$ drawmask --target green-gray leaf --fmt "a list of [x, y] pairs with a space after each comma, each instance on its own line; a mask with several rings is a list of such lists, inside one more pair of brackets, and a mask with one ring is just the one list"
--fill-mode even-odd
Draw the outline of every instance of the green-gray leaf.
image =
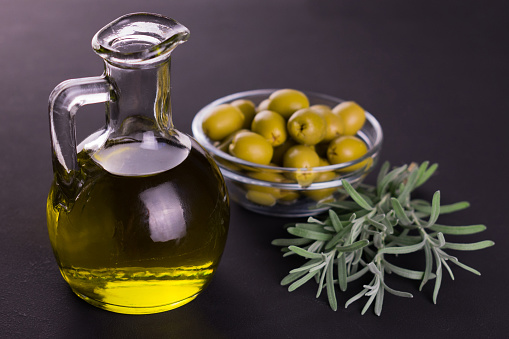
[[392, 294], [400, 297], [413, 298], [413, 296], [411, 293], [395, 290], [386, 285], [384, 281], [382, 281], [382, 284], [385, 290]]
[[333, 280], [333, 266], [332, 260], [327, 270], [326, 275], [326, 288], [329, 304], [331, 308], [335, 311], [337, 310], [337, 299], [335, 293], [334, 285]]
[[459, 235], [475, 234], [483, 231], [486, 230], [486, 226], [481, 224], [477, 225], [459, 226], [449, 226], [436, 224], [430, 227], [430, 229], [434, 231], [441, 232], [444, 234]]
[[387, 160], [381, 167], [377, 178], [377, 184], [381, 184], [382, 181], [387, 174], [390, 168], [390, 164]]
[[[379, 288], [379, 289], [376, 295], [375, 302], [374, 311], [377, 316], [380, 316], [382, 311], [383, 302], [384, 296], [384, 288]], [[382, 283], [383, 285], [383, 280]]]
[[370, 298], [369, 298], [361, 312], [361, 315], [364, 315], [371, 305], [374, 300], [376, 296], [379, 292], [379, 290], [381, 289], [377, 288], [375, 293], [371, 294]]
[[493, 241], [485, 240], [486, 241], [482, 241], [474, 243], [449, 243], [451, 242], [446, 243], [443, 247], [445, 249], [450, 249], [464, 251], [469, 251], [478, 250], [493, 246], [495, 244]]
[[337, 232], [341, 231], [342, 228], [343, 230], [343, 226], [338, 216], [334, 210], [330, 209], [329, 212], [329, 217], [331, 221], [335, 231]]
[[411, 192], [414, 188], [418, 178], [418, 173], [419, 175], [418, 169], [413, 169], [415, 170], [412, 170], [405, 185], [403, 190], [400, 194], [398, 198], [398, 200], [401, 204], [405, 204], [407, 201]]
[[290, 239], [277, 239], [273, 240], [271, 244], [277, 246], [288, 246], [292, 245], [299, 246], [307, 244], [311, 242], [312, 241], [311, 239], [301, 238], [292, 238]]
[[417, 187], [419, 183], [421, 178], [423, 177], [426, 172], [427, 169], [429, 165], [429, 161], [425, 161], [419, 166], [418, 170], [418, 174], [417, 181], [415, 187]]
[[439, 232], [438, 232], [437, 236], [438, 242], [438, 247], [440, 248], [444, 246], [446, 242], [443, 233]]
[[296, 246], [289, 246], [289, 249], [293, 252], [303, 257], [313, 259], [318, 259], [323, 258], [323, 255], [318, 253], [311, 252]]
[[325, 227], [324, 225], [309, 223], [297, 223], [296, 222], [295, 227], [321, 233], [329, 234], [331, 233], [327, 231], [323, 228]]
[[407, 169], [407, 165], [403, 165], [403, 166], [397, 168], [388, 173], [378, 184], [377, 187], [377, 192], [378, 196], [382, 196], [385, 192], [390, 182], [391, 182], [398, 176]]
[[329, 242], [326, 244], [325, 249], [327, 250], [331, 249], [338, 244], [341, 240], [346, 240], [342, 238], [351, 230], [352, 226], [352, 223], [344, 228], [331, 238]]
[[428, 227], [434, 225], [438, 218], [440, 213], [440, 191], [436, 191], [432, 199], [431, 214], [427, 225]]
[[433, 300], [434, 304], [436, 304], [439, 291], [441, 286], [442, 278], [442, 263], [439, 255], [436, 249], [432, 249], [434, 257], [435, 257], [435, 261], [437, 268], [435, 274], [436, 276], [434, 289], [433, 296]]
[[301, 228], [294, 227], [290, 227], [286, 230], [291, 234], [300, 237], [302, 237], [315, 240], [326, 241], [330, 240], [332, 238], [332, 234], [327, 234], [325, 233], [308, 230]]
[[347, 282], [351, 282], [356, 280], [358, 279], [368, 272], [369, 272], [369, 268], [370, 267], [366, 266], [365, 267], [353, 274], [347, 277]]
[[424, 240], [419, 243], [413, 245], [398, 247], [386, 247], [378, 251], [377, 256], [379, 256], [383, 254], [405, 254], [415, 252], [421, 249], [425, 246], [426, 242], [426, 240]]
[[431, 166], [421, 175], [420, 176], [417, 182], [416, 187], [418, 187], [420, 186], [427, 181], [436, 170], [438, 167], [438, 163], [437, 165], [436, 163]]
[[348, 300], [345, 304], [345, 308], [346, 308], [351, 304], [365, 295], [365, 293], [369, 292], [370, 290], [366, 288], [363, 289], [363, 290]]
[[391, 202], [393, 207], [394, 212], [395, 212], [397, 217], [403, 226], [404, 225], [408, 225], [412, 224], [411, 220], [409, 218], [406, 214], [400, 202], [395, 198], [391, 198]]
[[[408, 279], [416, 280], [420, 280], [424, 277], [424, 272], [422, 271], [417, 271], [404, 268], [395, 265], [388, 262], [384, 258], [384, 263], [387, 268], [392, 272], [398, 275]], [[434, 274], [430, 274], [430, 279], [434, 279]]]
[[337, 264], [338, 266], [338, 283], [341, 291], [346, 291], [347, 287], [347, 270], [345, 257], [346, 253], [340, 253]]
[[319, 274], [319, 271], [315, 271], [307, 274], [305, 276], [293, 283], [288, 287], [288, 291], [292, 292], [314, 277], [315, 275]]
[[281, 286], [287, 285], [293, 282], [308, 273], [305, 271], [299, 271], [301, 272], [291, 273], [287, 275], [287, 276], [283, 278], [280, 284], [283, 285]]
[[[462, 202], [458, 202], [453, 204], [445, 205], [440, 206], [440, 214], [446, 214], [451, 213], [465, 209], [469, 207], [470, 205], [468, 202], [464, 201]], [[413, 206], [417, 211], [429, 214], [431, 213], [431, 206], [423, 205], [424, 204], [415, 203], [417, 204], [413, 204]]]
[[374, 220], [373, 219], [368, 217], [366, 220], [367, 220], [369, 224], [370, 224], [376, 228], [380, 231], [385, 232], [387, 230], [387, 226], [384, 224], [380, 222], [378, 222]]
[[356, 203], [352, 201], [336, 201], [332, 202], [320, 203], [318, 205], [319, 207], [324, 206], [326, 206], [345, 210], [354, 211], [359, 209], [359, 205]]
[[445, 258], [441, 257], [440, 259], [441, 259], [442, 264], [447, 270], [452, 280], [456, 279], [455, 278], [453, 273], [450, 267], [447, 263]]
[[431, 274], [432, 266], [432, 260], [431, 247], [428, 242], [424, 239], [425, 243], [424, 247], [425, 257], [425, 269], [422, 281], [420, 285], [419, 290], [421, 290], [430, 278]]
[[361, 207], [366, 210], [371, 210], [374, 208], [370, 204], [363, 199], [351, 185], [349, 182], [343, 179], [342, 184], [345, 189], [352, 199]]
[[316, 297], [317, 299], [320, 295], [323, 288], [324, 283], [326, 274], [327, 274], [327, 271], [331, 269], [333, 265], [330, 264], [330, 259], [326, 259], [328, 260], [325, 263], [325, 268], [324, 268], [320, 277], [319, 284], [317, 291]]
[[351, 252], [362, 248], [368, 245], [369, 245], [369, 241], [366, 239], [362, 239], [364, 240], [360, 240], [349, 245], [343, 246], [336, 246], [336, 249], [340, 252]]
[[289, 273], [291, 274], [303, 271], [307, 272], [323, 263], [322, 262], [321, 260], [316, 260], [318, 261], [310, 261], [306, 264], [302, 266], [292, 270]]
[[[291, 273], [282, 279], [281, 284], [282, 286], [287, 285], [293, 282], [301, 277], [307, 273], [306, 271], [298, 271], [300, 272]], [[300, 266], [301, 267], [307, 266], [308, 265], [312, 265], [320, 262], [324, 259], [322, 258], [318, 259], [312, 259], [307, 261], [307, 262]]]
[[468, 271], [470, 271], [470, 272], [480, 276], [481, 274], [480, 272], [473, 268], [462, 263], [457, 260], [453, 259], [450, 259], [451, 262]]
[[390, 217], [389, 214], [386, 217], [381, 220], [381, 221], [386, 227], [386, 231], [388, 235], [392, 235], [394, 232], [393, 226], [388, 218]]

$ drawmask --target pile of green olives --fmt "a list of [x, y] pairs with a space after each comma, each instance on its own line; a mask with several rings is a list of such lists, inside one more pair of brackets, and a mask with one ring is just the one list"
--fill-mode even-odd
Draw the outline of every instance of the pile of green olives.
[[[302, 170], [282, 173], [255, 172], [248, 174], [256, 179], [274, 182], [296, 182], [305, 188], [315, 182], [331, 181], [339, 175], [335, 172], [313, 171], [314, 168], [353, 161], [365, 155], [368, 150], [366, 144], [355, 135], [363, 126], [366, 119], [365, 110], [354, 101], [345, 101], [333, 107], [325, 105], [311, 105], [306, 93], [293, 89], [279, 89], [257, 105], [250, 100], [240, 99], [227, 104], [222, 104], [209, 109], [202, 120], [202, 128], [205, 134], [233, 156], [243, 160], [262, 165], [297, 168]], [[271, 206], [278, 202], [292, 202], [300, 196], [296, 192], [284, 191], [275, 188], [248, 185], [246, 197], [253, 202], [263, 205]], [[301, 194], [318, 201], [329, 199], [337, 189], [330, 188], [317, 190], [303, 190]], [[370, 166], [370, 158], [361, 162], [339, 170], [339, 174]]]

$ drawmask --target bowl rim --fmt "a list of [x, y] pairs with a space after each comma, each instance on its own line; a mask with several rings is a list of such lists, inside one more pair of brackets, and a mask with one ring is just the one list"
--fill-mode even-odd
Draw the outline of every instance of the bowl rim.
[[[218, 105], [231, 102], [240, 99], [253, 96], [263, 95], [268, 97], [271, 93], [279, 89], [258, 89], [239, 92], [216, 99], [199, 110], [194, 117], [192, 123], [192, 133], [196, 140], [208, 151], [214, 155], [231, 163], [246, 168], [276, 172], [319, 172], [336, 171], [359, 163], [378, 154], [381, 148], [383, 139], [383, 133], [381, 125], [378, 121], [370, 112], [366, 111], [366, 119], [371, 125], [375, 132], [375, 138], [372, 143], [369, 138], [362, 130], [355, 135], [361, 138], [368, 146], [368, 152], [363, 156], [359, 158], [348, 162], [326, 166], [314, 167], [312, 169], [298, 168], [256, 164], [233, 156], [219, 149], [213, 145], [203, 132], [201, 124], [202, 118], [209, 109]], [[269, 183], [273, 186], [278, 183], [269, 182], [252, 178], [247, 178], [250, 180], [241, 180], [246, 177], [230, 169], [219, 162], [216, 162], [221, 169], [226, 171], [227, 176], [234, 178], [234, 180], [249, 183], [258, 182], [262, 185], [268, 185], [262, 183]], [[316, 98], [339, 103], [347, 101], [327, 94], [325, 94], [309, 91], [301, 91], [310, 98]], [[339, 179], [328, 181], [329, 182], [341, 181], [341, 179], [347, 179], [351, 177], [355, 177], [365, 172], [365, 167], [351, 172], [345, 172]], [[317, 189], [322, 188], [326, 184], [319, 182], [314, 182], [311, 186]], [[279, 183], [282, 187], [290, 187], [294, 185], [303, 189], [300, 184]]]

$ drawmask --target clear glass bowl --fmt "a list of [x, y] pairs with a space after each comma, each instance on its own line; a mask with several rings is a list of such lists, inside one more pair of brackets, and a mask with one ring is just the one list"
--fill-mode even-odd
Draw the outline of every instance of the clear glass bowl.
[[[276, 89], [261, 89], [236, 93], [216, 100], [201, 109], [194, 118], [192, 124], [192, 131], [195, 138], [203, 147], [209, 151], [218, 165], [227, 183], [231, 199], [249, 210], [266, 215], [285, 217], [301, 217], [315, 215], [329, 209], [322, 203], [334, 200], [340, 200], [346, 197], [341, 189], [343, 178], [354, 186], [360, 183], [376, 164], [381, 148], [383, 137], [382, 129], [379, 123], [372, 114], [366, 111], [366, 121], [363, 127], [356, 135], [368, 145], [368, 152], [362, 157], [354, 161], [328, 166], [314, 168], [310, 170], [303, 169], [260, 165], [237, 158], [217, 148], [218, 143], [211, 140], [203, 133], [202, 122], [206, 111], [215, 106], [227, 103], [240, 99], [247, 99], [252, 101], [257, 105], [262, 101], [270, 96]], [[308, 97], [311, 105], [322, 104], [333, 107], [345, 100], [318, 93], [304, 92]], [[300, 182], [288, 178], [305, 175], [311, 173], [330, 172], [335, 172], [334, 178], [328, 181], [308, 183]], [[354, 171], [344, 172], [345, 168], [365, 161], [366, 165]], [[272, 175], [287, 178], [283, 181], [265, 181]], [[256, 173], [272, 173], [268, 175], [260, 175]]]

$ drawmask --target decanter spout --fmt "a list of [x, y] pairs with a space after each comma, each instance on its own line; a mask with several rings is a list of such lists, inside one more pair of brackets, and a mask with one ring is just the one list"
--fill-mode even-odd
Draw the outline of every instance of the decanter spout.
[[184, 26], [172, 19], [160, 15], [147, 13], [133, 13], [121, 17], [110, 23], [97, 32], [92, 41], [92, 46], [95, 52], [107, 62], [119, 67], [128, 68], [143, 68], [152, 67], [169, 59], [171, 51], [177, 46], [187, 40], [189, 36], [189, 30]]

